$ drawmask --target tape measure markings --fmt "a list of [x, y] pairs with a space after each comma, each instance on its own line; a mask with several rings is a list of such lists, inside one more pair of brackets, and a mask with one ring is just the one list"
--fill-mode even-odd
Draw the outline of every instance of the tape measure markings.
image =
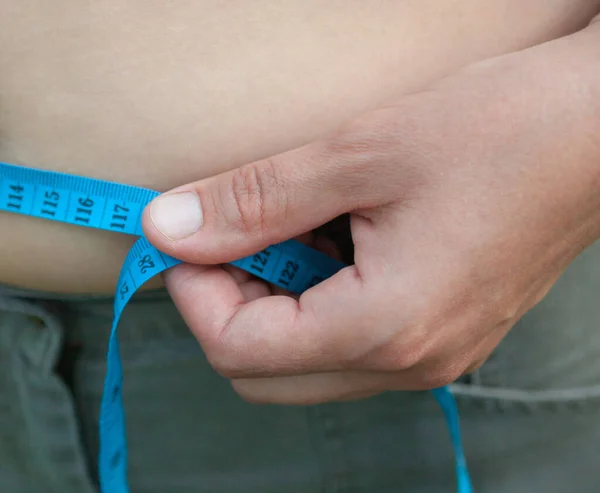
[[0, 171], [3, 178], [0, 184], [0, 209], [31, 216], [82, 226], [106, 230], [138, 236], [142, 236], [141, 220], [143, 208], [160, 193], [151, 190], [75, 176], [40, 170], [33, 170], [0, 163]]
[[137, 289], [150, 279], [173, 266], [181, 262], [158, 251], [144, 238], [140, 238], [128, 252], [119, 276], [113, 307], [114, 314], [107, 356], [107, 369], [101, 403], [101, 409], [99, 425], [100, 433], [99, 473], [102, 491], [106, 493], [128, 493], [126, 473], [127, 469], [127, 452], [124, 408], [122, 404], [122, 393], [123, 377], [117, 333], [118, 324], [124, 308]]
[[[123, 373], [117, 334], [117, 327], [124, 308], [139, 287], [151, 278], [181, 262], [157, 250], [143, 236], [141, 225], [142, 213], [147, 204], [160, 193], [152, 190], [74, 175], [17, 166], [0, 162], [0, 210], [80, 226], [134, 235], [139, 237], [127, 254], [118, 278], [113, 307], [114, 313], [107, 353], [107, 366], [101, 403], [100, 422], [100, 450], [98, 464], [102, 493], [129, 493], [127, 482], [127, 450], [124, 409], [122, 402]], [[299, 294], [338, 272], [346, 265], [294, 240], [288, 240], [230, 263], [264, 280]], [[473, 493], [462, 447], [458, 411], [453, 396], [447, 387], [432, 391], [444, 414], [455, 453], [455, 466], [459, 493]]]

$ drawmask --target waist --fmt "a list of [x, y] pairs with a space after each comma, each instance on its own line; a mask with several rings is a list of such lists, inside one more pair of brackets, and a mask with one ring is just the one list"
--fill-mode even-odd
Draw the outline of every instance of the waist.
[[[61, 0], [49, 11], [42, 0], [18, 3], [0, 0], [4, 12], [0, 19], [0, 136], [0, 160], [25, 166], [62, 171], [164, 191], [321, 138], [346, 121], [412, 91], [471, 61], [518, 49], [573, 31], [591, 20], [599, 2], [563, 0], [523, 2], [504, 0], [497, 2], [431, 0], [390, 2], [261, 2], [260, 8], [241, 0], [226, 3], [206, 0], [182, 3], [175, 10], [169, 4], [110, 0], [100, 5]], [[0, 213], [0, 283], [49, 292], [109, 295], [115, 287], [121, 263], [134, 239], [120, 235]], [[147, 287], [160, 288], [160, 279]]]

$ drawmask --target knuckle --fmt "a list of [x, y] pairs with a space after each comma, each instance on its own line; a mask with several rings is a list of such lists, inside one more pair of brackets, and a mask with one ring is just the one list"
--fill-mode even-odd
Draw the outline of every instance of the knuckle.
[[237, 357], [237, 353], [233, 351], [225, 336], [228, 330], [230, 321], [223, 325], [221, 322], [212, 321], [207, 323], [188, 323], [189, 328], [201, 347], [206, 360], [213, 370], [223, 377], [231, 378], [240, 374], [240, 363]]
[[393, 363], [393, 371], [406, 371], [412, 369], [422, 361], [426, 353], [425, 344], [418, 344], [403, 349], [396, 354]]
[[331, 156], [334, 161], [333, 165], [341, 166], [345, 169], [352, 168], [352, 176], [348, 172], [347, 177], [354, 177], [357, 184], [363, 184], [365, 177], [373, 178], [373, 168], [391, 164], [395, 155], [398, 151], [399, 143], [393, 127], [387, 119], [372, 115], [368, 115], [358, 121], [347, 124], [327, 141], [325, 152], [327, 156]]
[[264, 236], [270, 224], [276, 224], [277, 220], [286, 219], [281, 217], [286, 209], [286, 201], [280, 181], [278, 167], [275, 161], [269, 159], [243, 166], [233, 171], [226, 192], [233, 207], [229, 210], [225, 208], [232, 217], [227, 218], [245, 234], [251, 236]]
[[234, 363], [232, 359], [225, 356], [225, 355], [210, 351], [206, 351], [206, 357], [211, 367], [221, 376], [227, 378], [235, 378], [237, 375], [239, 378], [239, 370], [238, 366]]
[[207, 361], [217, 374], [226, 378], [239, 378], [243, 376], [243, 361], [240, 357], [239, 351], [237, 351], [220, 336], [218, 335], [202, 341], [202, 348]]
[[454, 382], [464, 374], [466, 368], [464, 368], [462, 364], [448, 363], [434, 368], [428, 371], [424, 372], [420, 382], [423, 388], [430, 390], [436, 388], [443, 387]]
[[413, 328], [407, 332], [416, 334], [408, 340], [404, 340], [393, 348], [393, 356], [390, 370], [395, 371], [407, 371], [422, 363], [430, 352], [435, 341], [430, 337], [427, 336], [427, 331], [423, 328]]
[[[349, 366], [359, 366], [378, 371], [391, 372], [406, 372], [423, 363], [438, 344], [437, 338], [431, 334], [429, 322], [421, 317], [421, 322], [412, 321], [408, 323], [399, 322], [403, 329], [399, 331], [394, 329], [398, 324], [398, 316], [394, 319], [384, 323], [382, 327], [388, 327], [395, 332], [392, 336], [379, 339], [373, 347], [364, 352], [357, 358], [352, 359]], [[381, 320], [373, 323], [382, 326]]]
[[[387, 108], [364, 115], [360, 119], [344, 125], [326, 144], [326, 153], [334, 162], [331, 166], [344, 168], [335, 174], [344, 176], [344, 181], [341, 185], [347, 188], [344, 192], [350, 193], [358, 189], [362, 194], [365, 207], [381, 196], [399, 198], [421, 187], [431, 177], [425, 165], [434, 159], [423, 138], [420, 122], [401, 112], [398, 108]], [[370, 197], [365, 189], [365, 183], [373, 184], [377, 185], [373, 191], [376, 197]]]
[[231, 385], [235, 392], [245, 401], [251, 404], [258, 405], [264, 404], [268, 404], [272, 403], [272, 399], [269, 399], [266, 393], [258, 391], [257, 393], [256, 385], [249, 384], [244, 380], [231, 380]]

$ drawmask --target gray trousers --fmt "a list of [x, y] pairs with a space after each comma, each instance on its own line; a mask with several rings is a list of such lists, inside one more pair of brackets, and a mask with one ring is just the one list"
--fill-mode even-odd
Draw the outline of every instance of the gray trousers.
[[[387, 393], [364, 401], [301, 407], [245, 404], [224, 380], [211, 369], [165, 292], [140, 294], [126, 310], [120, 328], [125, 383], [124, 390], [129, 446], [129, 479], [132, 493], [343, 493], [449, 493], [455, 491], [451, 446], [440, 410], [429, 393]], [[597, 493], [600, 489], [600, 244], [594, 245], [581, 255], [561, 278], [547, 297], [520, 321], [477, 374], [453, 386], [459, 404], [467, 458], [477, 493]], [[97, 423], [112, 310], [111, 299], [43, 300], [0, 290], [0, 493], [96, 493]]]

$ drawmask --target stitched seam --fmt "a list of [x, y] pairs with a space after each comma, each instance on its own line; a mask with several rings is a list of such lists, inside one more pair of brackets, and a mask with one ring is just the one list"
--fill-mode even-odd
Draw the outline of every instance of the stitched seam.
[[465, 384], [452, 384], [450, 387], [453, 393], [458, 396], [465, 396], [476, 397], [506, 401], [514, 401], [526, 403], [549, 403], [566, 402], [586, 400], [600, 400], [600, 385], [582, 388], [570, 389], [528, 390], [524, 390], [509, 388], [476, 387]]

